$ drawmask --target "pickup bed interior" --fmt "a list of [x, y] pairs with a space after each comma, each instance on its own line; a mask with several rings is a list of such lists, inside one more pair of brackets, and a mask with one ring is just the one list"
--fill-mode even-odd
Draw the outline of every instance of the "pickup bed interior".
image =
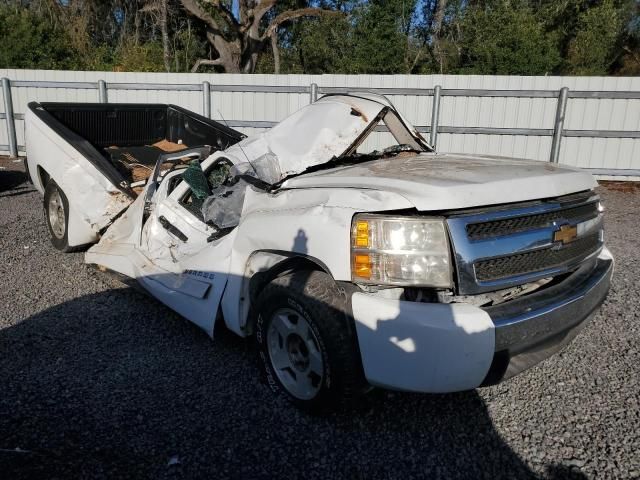
[[135, 196], [150, 174], [160, 154], [177, 152], [190, 148], [210, 146], [212, 151], [223, 150], [241, 140], [244, 135], [217, 122], [180, 107], [168, 104], [149, 104], [113, 103], [109, 104], [69, 103], [44, 103], [30, 102], [29, 108], [92, 163], [116, 186], [131, 196]]

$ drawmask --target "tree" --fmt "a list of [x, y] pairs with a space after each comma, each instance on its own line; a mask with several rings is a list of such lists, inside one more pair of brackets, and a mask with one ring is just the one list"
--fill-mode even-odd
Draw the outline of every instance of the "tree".
[[623, 21], [621, 13], [615, 6], [611, 0], [605, 0], [601, 4], [588, 9], [578, 16], [577, 32], [574, 38], [570, 41], [567, 58], [568, 70], [570, 74], [585, 75], [606, 75], [610, 67], [617, 59], [614, 51], [619, 43], [623, 32]]
[[168, 0], [147, 0], [141, 11], [151, 13], [154, 18], [154, 22], [159, 26], [161, 33], [163, 52], [163, 63], [166, 71], [171, 72], [171, 60], [170, 43], [168, 29]]
[[0, 52], [0, 67], [101, 70], [188, 71], [206, 66], [210, 71], [251, 72], [382, 74], [425, 73], [637, 75], [640, 71], [640, 0], [0, 0], [0, 31], [4, 45]]
[[624, 52], [619, 61], [618, 69], [616, 73], [622, 75], [636, 76], [640, 74], [640, 3], [637, 3], [635, 9], [632, 19], [629, 23], [627, 28], [626, 35], [622, 48]]
[[284, 50], [286, 59], [285, 64], [289, 71], [297, 71], [301, 73], [317, 74], [330, 73], [352, 73], [352, 52], [353, 26], [346, 16], [338, 17], [323, 17], [305, 22], [290, 39], [284, 39], [290, 42], [291, 48]]
[[111, 64], [111, 68], [116, 71], [145, 72], [160, 72], [165, 70], [164, 57], [164, 52], [161, 43], [155, 42], [135, 43], [133, 39], [128, 38], [115, 50]]
[[78, 68], [81, 64], [79, 56], [72, 46], [71, 40], [64, 30], [58, 27], [43, 16], [29, 10], [15, 8], [8, 6], [0, 6], [0, 38], [2, 38], [2, 47], [0, 51], [0, 68], [33, 68], [66, 69]]
[[412, 20], [416, 0], [370, 0], [367, 4], [354, 12], [353, 50], [350, 54], [354, 65], [353, 73], [390, 74], [397, 73], [410, 73], [413, 67], [416, 54], [415, 44], [412, 40], [413, 25]]
[[461, 62], [460, 73], [511, 75], [544, 75], [554, 72], [561, 60], [555, 36], [547, 32], [543, 25], [524, 2], [500, 0], [487, 6], [469, 6], [464, 14], [461, 26]]
[[328, 73], [338, 73], [357, 74], [362, 73], [377, 74], [412, 73], [424, 51], [415, 35], [415, 24], [416, 0], [371, 0], [367, 2], [342, 2], [340, 7], [345, 16], [326, 16], [308, 21], [295, 27], [293, 36], [283, 39], [285, 44], [298, 55], [300, 71], [313, 74]]
[[238, 13], [237, 18], [233, 13], [228, 3], [221, 0], [180, 0], [185, 11], [203, 23], [206, 30], [206, 38], [218, 58], [210, 59], [199, 59], [194, 65], [191, 71], [197, 71], [201, 65], [219, 66], [227, 73], [253, 73], [255, 69], [259, 56], [263, 51], [267, 42], [278, 33], [278, 28], [283, 24], [297, 18], [317, 16], [334, 13], [333, 11], [310, 7], [283, 11], [266, 23], [267, 16], [277, 4], [277, 0], [239, 0], [238, 5]]
[[[180, 3], [176, 0], [143, 0], [142, 8], [138, 11], [144, 14], [143, 18], [148, 22], [146, 35], [140, 35], [140, 29], [136, 27], [136, 33], [133, 37], [133, 45], [129, 38], [127, 48], [133, 49], [130, 58], [135, 58], [137, 54], [141, 54], [146, 47], [152, 55], [157, 51], [155, 43], [159, 42], [162, 47], [162, 60], [165, 71], [188, 71], [197, 59], [204, 53], [203, 42], [200, 37], [205, 33], [196, 31], [192, 27], [192, 19], [185, 15]], [[141, 41], [144, 48], [136, 48]], [[156, 28], [160, 33], [159, 41], [156, 34]], [[150, 66], [145, 61], [141, 64], [147, 64], [147, 72]]]
[[[438, 73], [444, 73], [446, 58], [446, 50], [444, 37], [443, 33], [446, 29], [445, 16], [449, 2], [446, 0], [427, 0], [423, 6], [423, 24], [422, 28], [423, 44], [427, 46], [432, 59], [436, 65]], [[454, 19], [450, 16], [450, 20]]]

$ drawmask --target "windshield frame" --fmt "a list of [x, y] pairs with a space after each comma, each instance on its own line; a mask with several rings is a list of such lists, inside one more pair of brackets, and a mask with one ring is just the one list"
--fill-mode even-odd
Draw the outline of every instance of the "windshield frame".
[[[385, 106], [376, 117], [374, 117], [368, 126], [356, 139], [338, 158], [343, 159], [354, 155], [359, 147], [362, 145], [372, 132], [376, 131], [380, 122], [384, 123], [384, 130], [379, 130], [390, 133], [399, 144], [406, 144], [400, 139], [403, 137], [409, 137], [415, 144], [415, 150], [420, 153], [425, 152], [435, 152], [435, 149], [418, 133], [414, 126], [413, 130], [407, 125], [403, 118], [396, 109], [390, 106]], [[399, 130], [394, 130], [385, 119], [391, 114], [397, 122]]]

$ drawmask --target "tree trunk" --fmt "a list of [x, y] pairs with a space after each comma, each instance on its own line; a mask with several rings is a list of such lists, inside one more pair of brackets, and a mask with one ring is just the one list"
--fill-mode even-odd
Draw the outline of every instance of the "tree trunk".
[[171, 57], [170, 50], [169, 38], [167, 25], [168, 5], [167, 7], [168, 0], [160, 0], [159, 22], [160, 26], [162, 39], [163, 49], [163, 57], [165, 69], [167, 72], [171, 72], [170, 57]]
[[137, 45], [139, 44], [140, 36], [140, 15], [139, 10], [136, 10], [135, 14], [134, 23], [134, 44]]
[[[282, 24], [303, 17], [316, 17], [321, 15], [338, 13], [318, 8], [303, 8], [284, 11], [275, 16], [261, 33], [260, 25], [265, 15], [277, 4], [277, 0], [257, 0], [250, 2], [241, 0], [238, 5], [239, 9], [237, 17], [225, 2], [217, 1], [201, 2], [197, 0], [180, 0], [183, 7], [188, 13], [203, 22], [207, 29], [206, 39], [218, 55], [217, 59], [200, 59], [194, 65], [191, 71], [197, 71], [200, 65], [219, 65], [228, 73], [254, 73], [259, 56], [264, 50], [267, 40], [277, 34], [278, 27]], [[204, 3], [217, 14], [212, 16], [210, 11], [203, 7]]]
[[442, 24], [444, 20], [445, 12], [447, 4], [447, 0], [437, 0], [434, 16], [431, 29], [432, 45], [433, 43], [434, 55], [439, 65], [439, 73], [443, 74], [443, 57], [440, 44], [441, 40], [441, 34]]

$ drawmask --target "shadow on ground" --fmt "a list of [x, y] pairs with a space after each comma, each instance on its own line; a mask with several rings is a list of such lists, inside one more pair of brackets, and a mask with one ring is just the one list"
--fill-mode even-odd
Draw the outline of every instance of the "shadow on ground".
[[23, 171], [11, 170], [0, 170], [0, 197], [17, 196], [32, 191], [31, 185], [27, 184], [27, 176]]
[[[154, 301], [132, 289], [124, 288], [81, 297], [41, 312], [0, 332], [0, 469], [7, 478], [265, 478], [287, 476], [291, 478], [534, 478], [533, 474], [494, 429], [483, 400], [475, 391], [446, 395], [418, 395], [374, 391], [354, 411], [323, 417], [305, 415], [274, 396], [260, 380], [254, 354], [248, 343], [223, 330], [212, 343], [205, 334]], [[581, 478], [575, 472], [560, 466], [549, 466], [548, 478]]]

